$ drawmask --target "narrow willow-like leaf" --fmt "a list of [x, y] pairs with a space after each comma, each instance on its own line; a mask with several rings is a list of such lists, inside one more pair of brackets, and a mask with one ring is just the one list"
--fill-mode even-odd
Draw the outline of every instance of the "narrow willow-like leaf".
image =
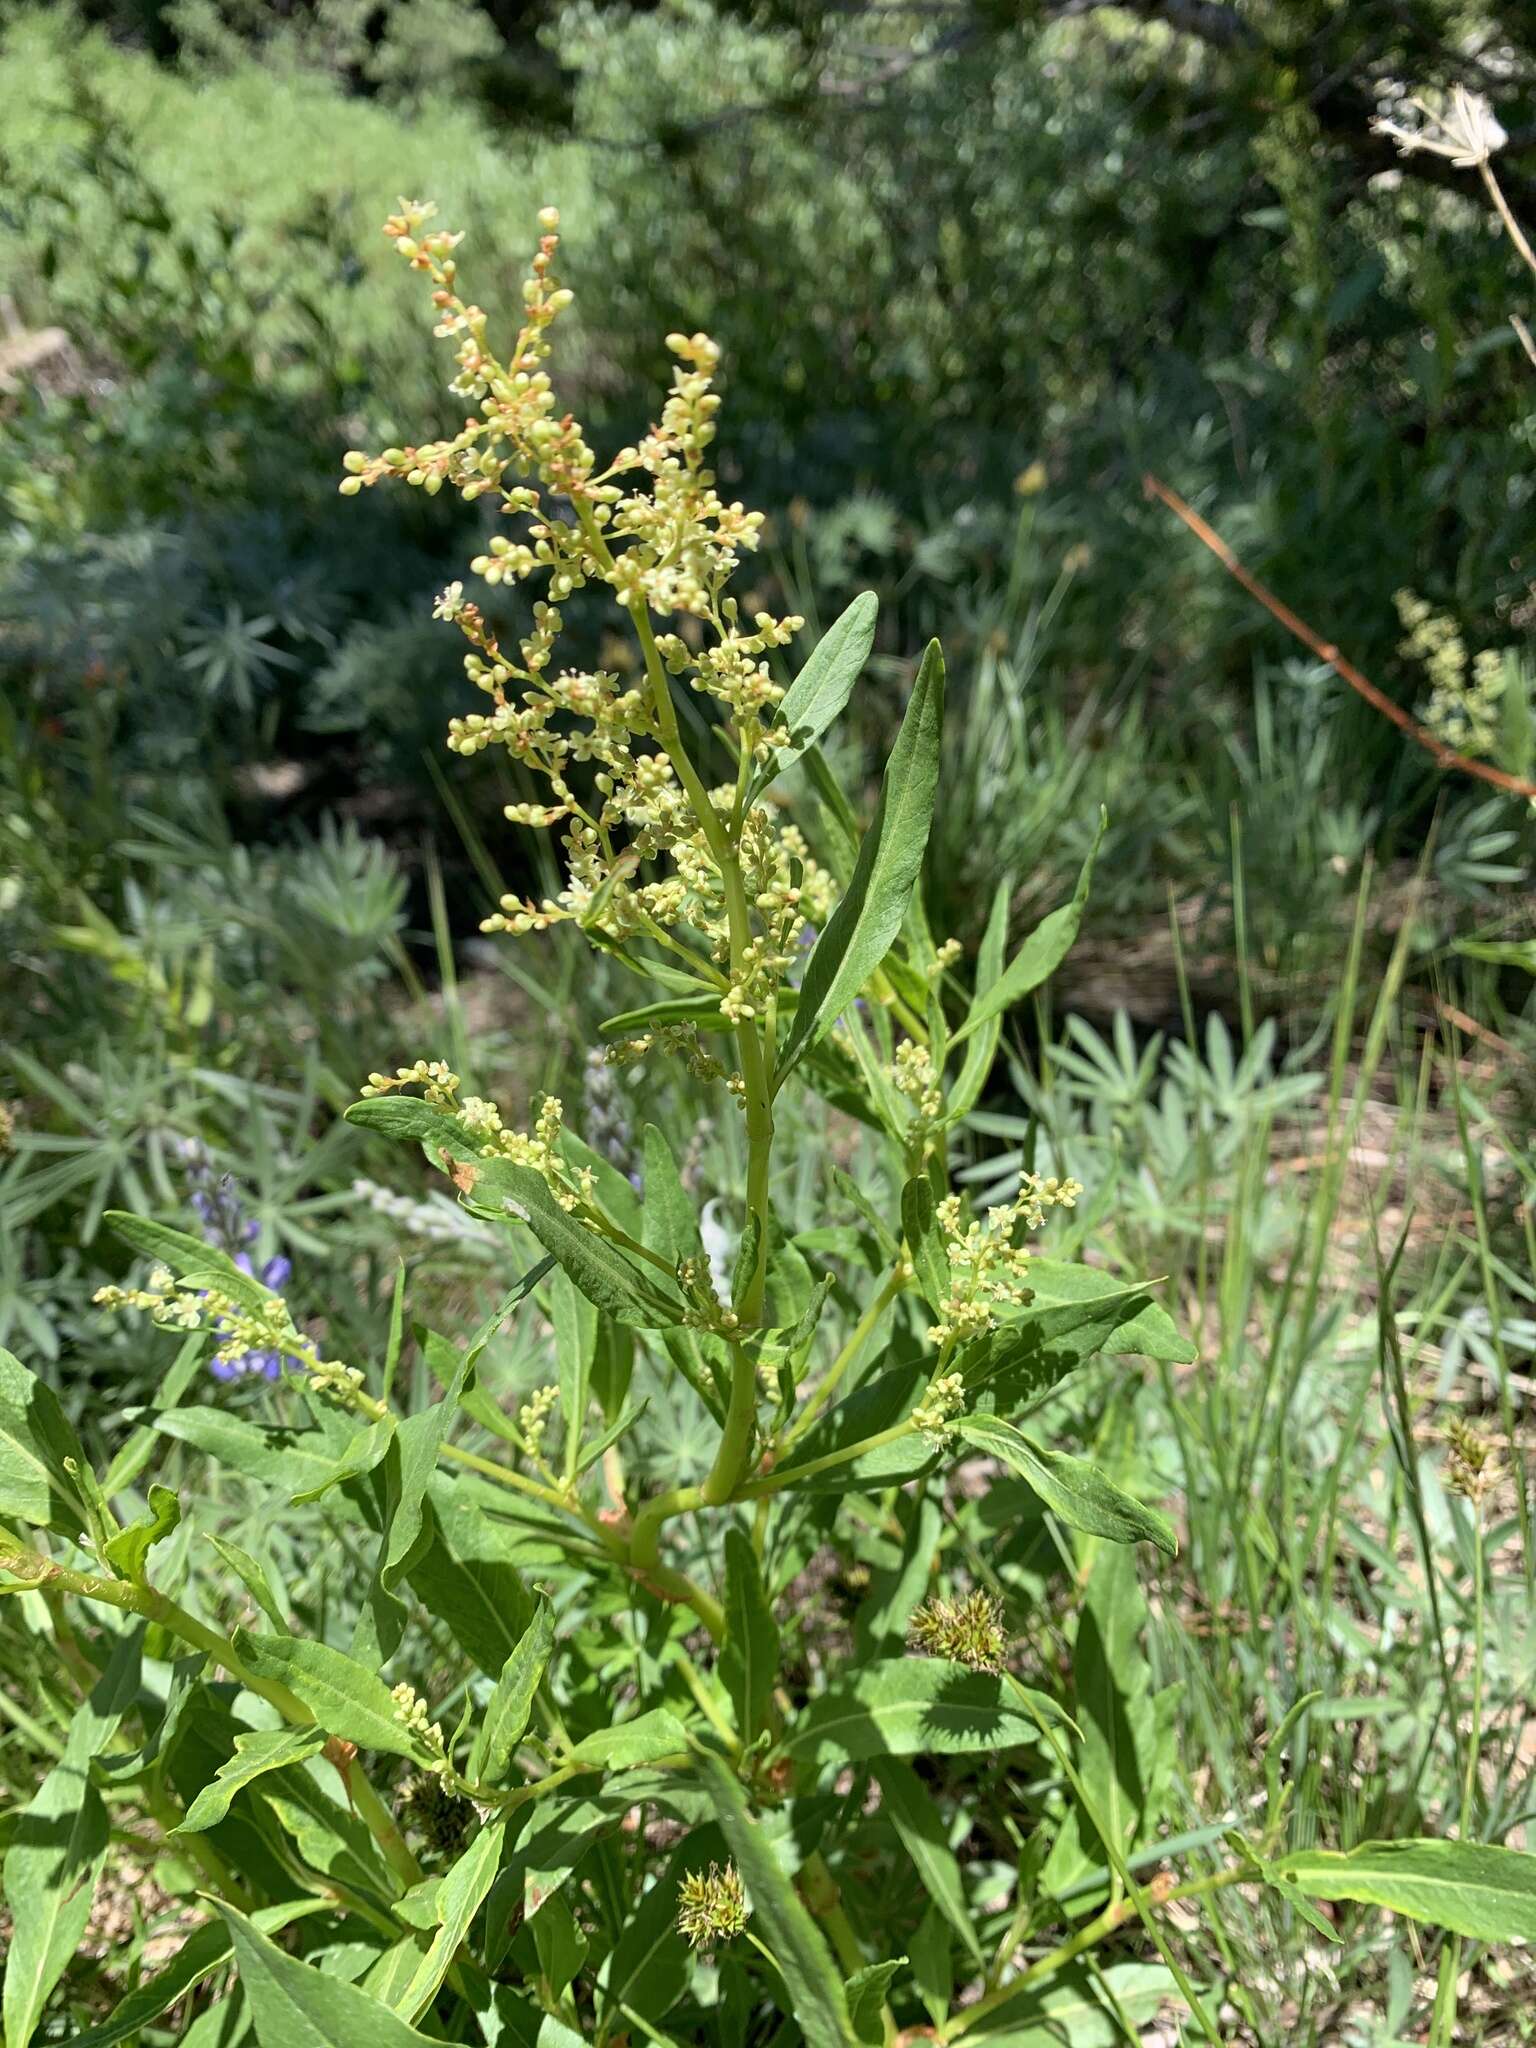
[[437, 1886], [437, 1908], [441, 1922], [409, 1977], [390, 2002], [396, 2012], [410, 2021], [419, 2020], [435, 1997], [496, 1876], [504, 1840], [504, 1826], [499, 1823], [486, 1826], [442, 1878]]
[[324, 1643], [298, 1637], [258, 1635], [239, 1629], [233, 1639], [238, 1654], [255, 1675], [284, 1683], [311, 1709], [322, 1729], [366, 1748], [410, 1758], [417, 1752], [396, 1712], [390, 1691], [381, 1678], [344, 1653]]
[[[845, 1675], [803, 1709], [786, 1735], [782, 1750], [789, 1758], [817, 1769], [885, 1756], [977, 1754], [1038, 1742], [1038, 1726], [1001, 1677], [940, 1659], [908, 1657], [884, 1661]], [[1041, 1693], [1028, 1695], [1040, 1713], [1057, 1721], [1065, 1719], [1058, 1705]]]
[[846, 890], [816, 944], [806, 968], [794, 1020], [778, 1064], [776, 1086], [854, 1001], [881, 963], [900, 930], [925, 851], [937, 789], [945, 688], [943, 659], [936, 641], [926, 651], [884, 774], [878, 806]]
[[767, 1723], [779, 1659], [779, 1636], [751, 1542], [738, 1528], [728, 1529], [724, 1544], [726, 1637], [720, 1660], [720, 1676], [731, 1698], [741, 1741], [748, 1744]]
[[866, 664], [873, 643], [878, 611], [877, 595], [867, 591], [859, 594], [826, 631], [779, 703], [772, 731], [782, 742], [771, 759], [758, 770], [749, 792], [752, 800], [820, 740], [841, 713]]
[[257, 1559], [244, 1549], [210, 1532], [206, 1539], [220, 1558], [241, 1581], [266, 1617], [280, 1633], [291, 1633], [289, 1623], [278, 1601], [265, 1571]]
[[103, 1219], [116, 1236], [135, 1250], [165, 1266], [177, 1277], [189, 1271], [209, 1270], [222, 1274], [238, 1274], [239, 1270], [229, 1256], [193, 1234], [123, 1211], [108, 1210]]
[[214, 1901], [229, 1929], [241, 1984], [250, 2008], [260, 2048], [362, 2048], [422, 2048], [430, 2039], [357, 1987], [286, 1954], [260, 1932], [253, 1922], [229, 1904]]
[[236, 1735], [234, 1756], [220, 1766], [213, 1781], [200, 1790], [174, 1833], [191, 1834], [204, 1831], [224, 1819], [237, 1792], [263, 1774], [301, 1762], [323, 1749], [327, 1737], [322, 1727], [296, 1729], [262, 1730]]
[[[136, 1987], [117, 2004], [107, 2022], [69, 2038], [68, 2048], [116, 2048], [116, 2044], [140, 2035], [144, 2029], [230, 1960], [232, 1948], [229, 1930], [221, 1923], [211, 1923], [196, 1929], [159, 1973]], [[250, 1917], [260, 1933], [273, 1934], [300, 1917], [335, 1910], [330, 1898], [312, 1898], [259, 1909]], [[216, 2010], [227, 2013], [230, 2001], [224, 2001]], [[193, 2038], [190, 2031], [180, 2037], [184, 2044]]]
[[530, 1550], [527, 1536], [517, 1528], [484, 1512], [461, 1482], [449, 1481], [441, 1472], [429, 1482], [431, 1540], [411, 1563], [409, 1576], [414, 1589], [484, 1673], [497, 1678], [534, 1615], [534, 1601], [520, 1569]]
[[363, 1477], [375, 1469], [388, 1453], [395, 1438], [397, 1426], [392, 1416], [386, 1415], [373, 1423], [355, 1430], [340, 1458], [335, 1460], [319, 1481], [310, 1480], [290, 1497], [293, 1505], [303, 1505], [320, 1499], [333, 1488]]
[[951, 1042], [955, 1047], [1038, 988], [1055, 972], [1077, 938], [1091, 885], [1094, 864], [1107, 824], [1107, 814], [1101, 810], [1097, 833], [1069, 902], [1043, 919], [1004, 970], [984, 993], [978, 993], [968, 1014]]
[[475, 1183], [465, 1202], [478, 1214], [523, 1220], [587, 1299], [619, 1322], [641, 1329], [663, 1329], [683, 1323], [683, 1302], [645, 1274], [615, 1246], [562, 1209], [539, 1172], [503, 1161], [475, 1161]]
[[[1100, 1268], [1043, 1257], [1032, 1257], [1029, 1266], [1029, 1284], [1035, 1298], [1033, 1306], [1036, 1311], [1070, 1303], [1083, 1303], [1125, 1296], [1124, 1284]], [[1168, 1363], [1191, 1363], [1199, 1356], [1196, 1347], [1179, 1332], [1166, 1310], [1151, 1301], [1117, 1323], [1112, 1341], [1102, 1348], [1126, 1355], [1137, 1355]]]
[[1139, 2030], [1153, 2022], [1169, 2000], [1179, 1997], [1172, 1973], [1158, 1964], [1121, 1963], [1090, 1973], [1075, 1965], [1048, 1982], [1027, 1988], [992, 2014], [985, 2026], [966, 2037], [978, 2048], [1089, 2048], [1123, 2048], [1126, 2024]]
[[1090, 1462], [1048, 1447], [999, 1417], [981, 1415], [960, 1418], [956, 1432], [975, 1449], [1003, 1461], [1028, 1484], [1046, 1505], [1073, 1528], [1117, 1542], [1149, 1541], [1170, 1556], [1177, 1554], [1177, 1538], [1167, 1517], [1133, 1499]]
[[[956, 1121], [974, 1108], [991, 1071], [1001, 1034], [1001, 1014], [995, 1014], [971, 1037], [959, 1075], [946, 1091], [949, 1118]], [[978, 953], [973, 993], [973, 1006], [989, 997], [1002, 975], [1006, 943], [1008, 908], [1012, 885], [1011, 877], [1003, 876], [995, 892], [988, 921]]]
[[469, 1775], [476, 1783], [494, 1787], [502, 1782], [525, 1730], [537, 1687], [548, 1664], [553, 1645], [553, 1615], [548, 1602], [541, 1599], [533, 1619], [503, 1666], [494, 1693], [482, 1716], [470, 1756]]
[[455, 1158], [472, 1148], [472, 1141], [454, 1114], [413, 1095], [392, 1094], [362, 1100], [349, 1106], [344, 1117], [351, 1124], [396, 1139], [415, 1140], [431, 1146], [435, 1155], [445, 1149]]
[[898, 1758], [887, 1756], [875, 1760], [872, 1770], [882, 1792], [882, 1812], [889, 1818], [928, 1898], [941, 1912], [975, 1964], [984, 1968], [983, 1954], [966, 1900], [959, 1862], [951, 1848], [941, 1812], [912, 1767]]
[[710, 1752], [699, 1753], [697, 1771], [710, 1794], [720, 1828], [745, 1883], [753, 1911], [755, 1931], [778, 1963], [793, 2003], [792, 2016], [809, 2048], [849, 2048], [854, 2039], [840, 1976], [820, 1932], [749, 1812], [741, 1784], [722, 1759]]
[[607, 1969], [602, 1989], [611, 2011], [627, 2006], [653, 2022], [660, 2022], [686, 1989], [692, 1972], [689, 1953], [677, 1929], [678, 1889], [684, 1877], [723, 1860], [726, 1853], [719, 1829], [711, 1824], [691, 1830], [623, 1926]]
[[[199, 1450], [219, 1464], [259, 1484], [281, 1490], [285, 1497], [291, 1497], [297, 1484], [300, 1490], [325, 1487], [333, 1475], [337, 1457], [326, 1438], [317, 1430], [295, 1431], [284, 1427], [259, 1425], [239, 1416], [211, 1406], [170, 1410], [156, 1418], [155, 1429]], [[358, 1512], [346, 1499], [331, 1499], [328, 1512], [354, 1515]]]
[[106, 1671], [73, 1717], [60, 1761], [48, 1772], [30, 1803], [10, 1816], [3, 1868], [3, 1894], [12, 1916], [0, 2012], [5, 2048], [27, 2048], [51, 1993], [79, 1948], [111, 1836], [106, 1808], [90, 1781], [91, 1759], [104, 1748], [136, 1696], [139, 1684], [142, 1630], [137, 1628], [120, 1638]]
[[1348, 1900], [1390, 1910], [1468, 1938], [1493, 1942], [1536, 1941], [1536, 1855], [1495, 1845], [1425, 1838], [1365, 1843], [1346, 1853], [1316, 1849], [1296, 1852], [1276, 1860], [1275, 1871], [1310, 1895], [1331, 1900]]
[[942, 1233], [938, 1225], [933, 1185], [925, 1173], [909, 1179], [902, 1188], [901, 1213], [904, 1238], [924, 1298], [935, 1313], [950, 1290], [950, 1267]]
[[684, 1188], [672, 1151], [663, 1133], [654, 1124], [646, 1124], [643, 1134], [644, 1190], [643, 1243], [674, 1266], [686, 1258], [703, 1258], [697, 1204]]
[[85, 1467], [85, 1454], [53, 1391], [7, 1351], [0, 1349], [0, 1515], [72, 1536], [82, 1530], [83, 1518], [76, 1488], [64, 1465], [68, 1458]]

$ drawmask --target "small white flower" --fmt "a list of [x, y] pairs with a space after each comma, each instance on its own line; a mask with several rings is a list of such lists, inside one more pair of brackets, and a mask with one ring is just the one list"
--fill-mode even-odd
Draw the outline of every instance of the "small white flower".
[[1458, 84], [1452, 90], [1448, 106], [1437, 110], [1415, 95], [1398, 104], [1415, 108], [1424, 118], [1423, 124], [1409, 128], [1383, 116], [1372, 122], [1373, 131], [1391, 137], [1405, 156], [1421, 149], [1448, 159], [1458, 168], [1476, 168], [1487, 164], [1493, 154], [1509, 139], [1485, 98]]

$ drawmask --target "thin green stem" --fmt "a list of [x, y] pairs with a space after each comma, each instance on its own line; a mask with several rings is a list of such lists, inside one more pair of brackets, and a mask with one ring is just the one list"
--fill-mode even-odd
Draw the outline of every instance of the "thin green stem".
[[753, 1453], [757, 1400], [757, 1375], [755, 1363], [743, 1345], [732, 1344], [732, 1374], [728, 1409], [714, 1462], [700, 1489], [704, 1505], [718, 1506], [734, 1498], [745, 1479]]
[[917, 1426], [910, 1418], [858, 1442], [818, 1458], [746, 1483], [739, 1488], [735, 1497], [744, 1500], [756, 1500], [839, 1465], [854, 1461], [874, 1450], [912, 1434]]
[[879, 1293], [867, 1307], [856, 1326], [816, 1387], [807, 1398], [779, 1446], [781, 1455], [788, 1452], [807, 1430], [859, 1356], [885, 1309], [906, 1284], [907, 1275], [902, 1262], [898, 1261]]

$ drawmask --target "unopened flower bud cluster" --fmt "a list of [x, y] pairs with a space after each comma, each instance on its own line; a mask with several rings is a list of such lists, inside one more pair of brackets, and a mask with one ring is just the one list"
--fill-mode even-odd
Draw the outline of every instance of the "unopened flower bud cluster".
[[936, 1216], [944, 1237], [952, 1281], [950, 1292], [939, 1306], [939, 1319], [929, 1330], [930, 1341], [942, 1346], [983, 1335], [996, 1327], [998, 1310], [1027, 1304], [1031, 1297], [1028, 1285], [1029, 1249], [1015, 1240], [1018, 1229], [1037, 1230], [1050, 1207], [1072, 1208], [1083, 1190], [1075, 1179], [1026, 1175], [1014, 1203], [990, 1207], [984, 1220], [962, 1220], [960, 1197], [951, 1195], [939, 1203]]

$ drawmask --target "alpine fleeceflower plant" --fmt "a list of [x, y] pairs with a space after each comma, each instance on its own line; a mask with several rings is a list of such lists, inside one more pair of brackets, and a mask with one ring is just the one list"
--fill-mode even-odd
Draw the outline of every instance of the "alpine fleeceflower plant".
[[[1179, 1890], [1187, 1917], [1165, 1923], [1170, 1720], [1142, 1647], [1146, 1610], [1127, 1545], [1175, 1550], [1172, 1523], [1067, 1446], [1058, 1386], [1100, 1353], [1193, 1358], [1148, 1286], [1077, 1260], [1079, 1183], [1041, 1167], [980, 1216], [965, 1195], [1005, 1018], [1054, 972], [1077, 934], [1092, 875], [1010, 953], [1010, 881], [1000, 878], [974, 962], [928, 930], [921, 871], [939, 783], [946, 676], [936, 643], [921, 658], [872, 810], [840, 790], [818, 745], [859, 682], [876, 633], [874, 598], [858, 597], [796, 671], [787, 653], [801, 620], [742, 606], [730, 587], [763, 522], [717, 486], [717, 347], [681, 333], [657, 425], [604, 460], [555, 391], [550, 338], [568, 305], [549, 211], [504, 352], [428, 205], [404, 202], [386, 230], [431, 292], [461, 421], [445, 438], [346, 457], [346, 494], [391, 480], [479, 505], [487, 535], [436, 611], [463, 634], [479, 708], [451, 726], [456, 754], [504, 747], [540, 790], [508, 817], [559, 834], [565, 881], [552, 895], [503, 897], [487, 928], [520, 936], [571, 923], [639, 984], [565, 1088], [519, 1120], [430, 1052], [371, 1072], [348, 1121], [413, 1144], [506, 1277], [457, 1342], [422, 1319], [455, 1305], [401, 1267], [371, 1358], [369, 1299], [299, 1328], [232, 1185], [189, 1160], [200, 1234], [120, 1212], [109, 1221], [146, 1268], [104, 1294], [180, 1339], [160, 1395], [99, 1479], [50, 1388], [0, 1352], [0, 1589], [57, 1672], [48, 1701], [78, 1700], [35, 1801], [9, 1820], [6, 2048], [29, 2045], [84, 1929], [109, 1840], [149, 1848], [201, 1925], [163, 1969], [135, 1954], [126, 2001], [90, 2037], [126, 2040], [198, 2005], [184, 2038], [343, 2043], [825, 2048], [1055, 2037], [1064, 2011], [1107, 2040], [1165, 2001], [1186, 2007], [1188, 2039], [1220, 2040], [1203, 1966], [1180, 1961], [1194, 1899], [1228, 1884], [1277, 1885], [1287, 1910], [1315, 1915], [1306, 1891], [1427, 1913], [1411, 1854], [1476, 1855], [1475, 1883], [1442, 1866], [1437, 1898], [1476, 1892], [1474, 1936], [1535, 1893], [1514, 1850], [1456, 1842], [1287, 1850], [1282, 1761], [1305, 1700], [1267, 1737], [1269, 1807]], [[571, 605], [607, 604], [635, 650], [594, 671], [561, 660]], [[687, 1131], [681, 1158], [640, 1103], [668, 1053]], [[512, 1321], [539, 1383], [480, 1383], [490, 1343]], [[208, 1353], [238, 1413], [186, 1398]], [[1019, 1639], [1054, 1566], [1048, 1645]], [[1160, 1962], [1096, 1959], [1135, 1931]], [[1073, 1671], [1060, 1699], [1022, 1677], [1032, 1673]], [[775, 1147], [796, 1091], [794, 1157]], [[204, 1498], [200, 1460], [227, 1468]], [[857, 1176], [836, 1154], [858, 1132]]]

